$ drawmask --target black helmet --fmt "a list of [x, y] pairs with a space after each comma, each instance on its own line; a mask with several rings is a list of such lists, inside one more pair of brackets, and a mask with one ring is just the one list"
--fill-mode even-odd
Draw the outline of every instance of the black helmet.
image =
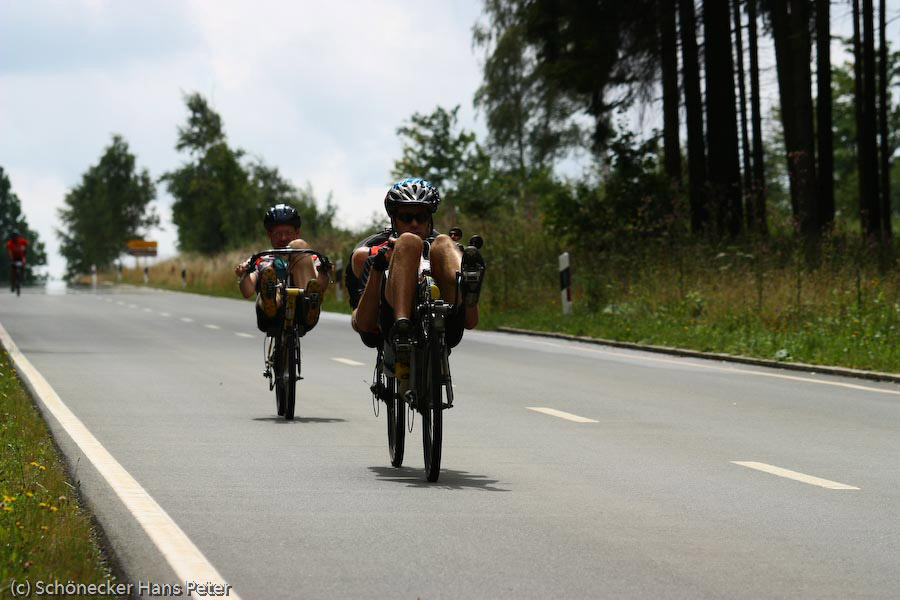
[[460, 227], [453, 227], [449, 229], [448, 234], [452, 236], [455, 233], [462, 237], [463, 233]]
[[18, 231], [14, 230], [10, 233], [9, 239], [12, 240], [14, 240], [20, 237], [20, 235]]
[[420, 178], [409, 178], [396, 182], [388, 191], [384, 200], [385, 209], [389, 215], [393, 215], [394, 211], [401, 205], [423, 205], [432, 213], [436, 212], [440, 199], [437, 188], [427, 181]]
[[271, 230], [275, 225], [288, 224], [298, 228], [301, 226], [301, 218], [296, 209], [286, 204], [280, 203], [269, 208], [265, 215], [263, 223], [267, 230]]

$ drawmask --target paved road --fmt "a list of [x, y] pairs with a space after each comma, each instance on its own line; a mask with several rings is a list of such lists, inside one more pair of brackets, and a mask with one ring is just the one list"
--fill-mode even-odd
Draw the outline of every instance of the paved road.
[[[407, 468], [389, 467], [384, 418], [374, 418], [367, 388], [375, 352], [360, 345], [345, 316], [324, 314], [318, 328], [304, 339], [304, 373], [296, 422], [279, 421], [262, 376], [262, 337], [255, 331], [251, 303], [131, 288], [50, 296], [30, 289], [19, 299], [0, 295], [0, 321], [19, 347], [81, 421], [174, 520], [242, 598], [900, 598], [900, 386], [650, 354], [540, 338], [471, 331], [451, 357], [458, 401], [445, 418], [444, 471], [437, 485], [424, 482], [418, 424], [408, 442]], [[77, 464], [77, 476], [129, 577], [152, 581], [176, 581], [173, 571], [118, 499], [66, 438], [59, 441]]]

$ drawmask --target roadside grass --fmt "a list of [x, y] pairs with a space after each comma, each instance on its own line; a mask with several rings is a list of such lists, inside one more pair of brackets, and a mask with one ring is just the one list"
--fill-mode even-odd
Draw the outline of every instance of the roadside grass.
[[579, 272], [577, 261], [573, 266], [573, 314], [562, 316], [559, 288], [532, 288], [524, 301], [521, 293], [504, 301], [502, 294], [491, 296], [482, 317], [484, 327], [505, 326], [777, 360], [839, 366], [896, 373], [900, 370], [900, 273], [896, 265], [885, 266], [835, 253], [824, 256], [818, 268], [810, 269], [793, 253], [771, 248], [764, 252], [734, 247], [713, 252], [709, 249], [619, 257], [619, 265], [611, 261], [589, 273]]
[[[0, 443], [3, 447], [0, 453], [0, 541], [2, 548], [0, 558], [0, 597], [6, 597], [11, 581], [30, 582], [33, 594], [37, 582], [98, 584], [115, 580], [103, 555], [89, 517], [78, 503], [74, 488], [69, 482], [59, 456], [41, 416], [22, 386], [5, 350], [0, 357]], [[91, 597], [116, 598], [112, 596], [101, 595]]]

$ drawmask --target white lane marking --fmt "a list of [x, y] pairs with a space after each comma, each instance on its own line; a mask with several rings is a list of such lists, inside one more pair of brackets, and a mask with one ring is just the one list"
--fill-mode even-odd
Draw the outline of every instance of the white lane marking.
[[234, 332], [237, 336], [245, 338], [252, 338], [256, 336], [242, 332]]
[[165, 317], [169, 317], [170, 315], [170, 313], [166, 312], [160, 312], [159, 315]]
[[186, 317], [182, 317], [180, 320], [187, 323], [193, 322], [193, 319]]
[[143, 311], [148, 312], [153, 312], [152, 309], [148, 308], [144, 308]]
[[137, 309], [138, 307], [137, 305], [133, 304], [128, 304], [128, 307], [133, 309]]
[[861, 385], [774, 373], [714, 365], [701, 364], [687, 360], [677, 360], [651, 356], [645, 356], [634, 354], [590, 348], [586, 348], [576, 345], [571, 346], [536, 340], [528, 340], [534, 343], [566, 349], [573, 349], [582, 351], [640, 360], [700, 368], [725, 372], [747, 375], [752, 375], [842, 387], [894, 395], [900, 395], [900, 391], [872, 387]]
[[580, 423], [597, 423], [598, 421], [555, 409], [544, 407], [526, 407], [527, 409], [553, 416]]
[[116, 304], [121, 306], [125, 306], [124, 302], [120, 301], [117, 301]]
[[204, 327], [209, 329], [216, 330], [221, 329], [218, 325], [210, 324], [205, 324]]
[[[169, 515], [116, 460], [71, 411], [45, 379], [19, 350], [1, 323], [0, 325], [0, 339], [29, 387], [47, 412], [51, 413], [128, 509], [181, 580], [186, 581], [204, 582], [208, 581], [228, 585], [224, 579]], [[231, 588], [229, 598], [240, 598]]]
[[364, 363], [349, 359], [337, 357], [332, 357], [332, 360], [344, 364], [351, 366], [364, 366]]
[[782, 477], [830, 489], [839, 490], [859, 490], [860, 488], [828, 480], [771, 465], [764, 463], [749, 461], [730, 461], [734, 464], [761, 471]]

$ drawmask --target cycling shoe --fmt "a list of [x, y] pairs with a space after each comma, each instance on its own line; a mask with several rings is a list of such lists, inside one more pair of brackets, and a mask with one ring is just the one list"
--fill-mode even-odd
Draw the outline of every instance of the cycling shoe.
[[398, 318], [395, 322], [391, 330], [389, 338], [394, 351], [396, 363], [409, 364], [412, 348], [412, 324], [409, 318]]
[[318, 322], [321, 310], [321, 306], [324, 296], [324, 287], [318, 279], [313, 278], [309, 280], [304, 291], [304, 295], [306, 299], [306, 312], [303, 319], [306, 330], [312, 329]]
[[260, 274], [260, 297], [263, 313], [270, 319], [276, 315], [277, 309], [277, 277], [274, 266], [270, 264], [264, 268]]
[[485, 271], [485, 265], [479, 249], [474, 246], [467, 246], [463, 252], [460, 269], [460, 290], [465, 306], [476, 306], [478, 302]]

